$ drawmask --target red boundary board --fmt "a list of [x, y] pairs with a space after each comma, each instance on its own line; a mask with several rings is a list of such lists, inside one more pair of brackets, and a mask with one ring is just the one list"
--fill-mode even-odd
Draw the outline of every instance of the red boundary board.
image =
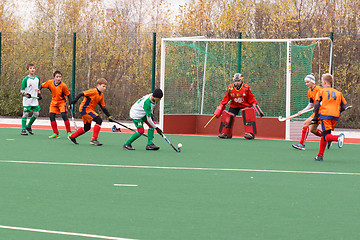
[[[214, 118], [209, 124], [206, 128], [204, 128], [205, 124], [209, 121], [212, 116], [210, 115], [192, 115], [164, 115], [164, 132], [171, 134], [188, 134], [211, 135], [215, 135], [219, 134], [220, 118]], [[261, 138], [282, 139], [285, 139], [285, 122], [279, 122], [277, 118], [256, 118], [258, 134], [255, 136]], [[234, 123], [233, 132], [233, 136], [238, 137], [242, 137], [244, 134], [244, 127], [243, 120], [241, 116], [237, 116]]]

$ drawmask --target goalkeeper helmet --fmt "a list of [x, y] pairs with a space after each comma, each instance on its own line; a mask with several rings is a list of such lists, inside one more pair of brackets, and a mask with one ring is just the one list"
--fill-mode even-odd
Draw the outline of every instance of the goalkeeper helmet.
[[239, 81], [243, 79], [240, 79], [244, 76], [240, 73], [235, 73], [233, 79], [235, 81]]

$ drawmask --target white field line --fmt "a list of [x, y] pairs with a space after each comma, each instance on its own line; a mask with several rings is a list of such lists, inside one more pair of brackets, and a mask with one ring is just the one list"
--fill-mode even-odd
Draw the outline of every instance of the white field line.
[[131, 184], [114, 184], [114, 186], [125, 187], [136, 187], [139, 185]]
[[37, 229], [20, 227], [8, 226], [0, 225], [0, 228], [5, 229], [18, 230], [34, 232], [46, 233], [63, 235], [76, 236], [84, 237], [101, 239], [114, 240], [136, 240], [134, 239], [122, 238], [105, 236], [99, 235], [88, 234], [78, 233], [69, 232], [57, 231], [47, 230], [41, 229]]
[[48, 162], [40, 162], [26, 161], [4, 160], [0, 160], [0, 163], [9, 163], [32, 164], [56, 165], [82, 166], [99, 167], [124, 168], [128, 168], [151, 169], [156, 169], [179, 170], [188, 170], [211, 171], [223, 171], [246, 172], [254, 172], [277, 173], [289, 173], [310, 174], [314, 174], [337, 175], [360, 175], [360, 173], [342, 172], [332, 172], [310, 171], [284, 170], [278, 170], [256, 169], [247, 169], [215, 168], [203, 168], [183, 167], [149, 166], [143, 166], [121, 165], [115, 165], [97, 164], [75, 163], [70, 163]]

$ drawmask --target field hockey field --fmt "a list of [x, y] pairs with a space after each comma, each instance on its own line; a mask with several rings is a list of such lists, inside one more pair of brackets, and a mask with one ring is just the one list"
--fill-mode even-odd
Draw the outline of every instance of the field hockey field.
[[79, 145], [74, 145], [65, 137], [49, 140], [50, 130], [35, 129], [35, 136], [20, 136], [18, 128], [0, 128], [0, 188], [0, 240], [41, 240], [130, 239], [153, 240], [266, 239], [270, 240], [287, 239], [360, 239], [359, 225], [360, 205], [360, 144], [347, 144], [340, 150], [335, 143], [330, 149], [325, 151], [324, 162], [313, 161], [318, 151], [319, 142], [307, 142], [306, 151], [294, 150], [290, 141], [255, 139], [251, 142], [239, 137], [227, 140], [211, 137], [172, 135], [167, 136], [176, 146], [180, 141], [183, 145], [182, 152], [177, 154], [160, 136], [155, 135], [155, 144], [161, 147], [158, 152], [145, 151], [146, 138], [142, 138], [134, 143], [135, 151], [127, 151], [121, 148], [131, 133], [101, 132], [99, 140], [105, 145], [98, 147], [89, 144], [91, 133], [86, 134], [78, 138]]

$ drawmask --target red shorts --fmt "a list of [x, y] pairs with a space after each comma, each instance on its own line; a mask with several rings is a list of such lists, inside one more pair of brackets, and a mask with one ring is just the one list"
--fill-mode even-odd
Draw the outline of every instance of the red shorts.
[[323, 131], [330, 130], [334, 130], [335, 125], [337, 124], [337, 120], [334, 120], [324, 119], [319, 121], [321, 121], [321, 126]]
[[86, 114], [82, 115], [82, 119], [84, 124], [89, 123], [91, 123], [94, 118], [98, 116], [98, 115], [95, 111], [89, 110], [91, 111], [87, 111]]
[[51, 103], [50, 105], [49, 112], [52, 113], [59, 114], [63, 112], [67, 113], [65, 112], [67, 112], [66, 107], [66, 103], [64, 102], [56, 104]]

